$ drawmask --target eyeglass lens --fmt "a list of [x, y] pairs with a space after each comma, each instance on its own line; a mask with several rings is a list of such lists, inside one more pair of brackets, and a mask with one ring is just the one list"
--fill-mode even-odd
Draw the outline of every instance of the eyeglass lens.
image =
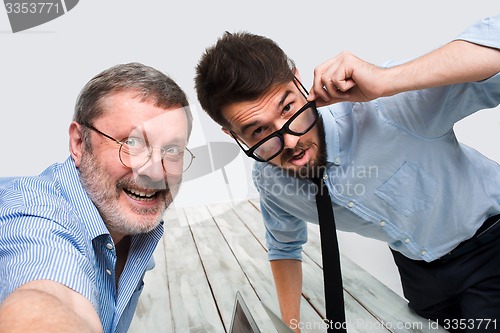
[[[179, 175], [186, 171], [191, 165], [193, 157], [191, 153], [186, 149], [178, 147], [173, 147], [162, 151], [162, 163], [166, 173], [173, 175]], [[126, 142], [121, 145], [119, 153], [121, 162], [126, 166], [135, 169], [144, 166], [152, 157], [153, 152], [151, 147], [145, 145], [129, 146]]]
[[[289, 127], [284, 129], [287, 132], [296, 135], [302, 135], [309, 131], [310, 129], [316, 121], [317, 118], [314, 110], [312, 106], [309, 106], [307, 109], [298, 111], [301, 112], [287, 124], [285, 126]], [[252, 153], [258, 158], [265, 160], [271, 157], [279, 152], [283, 147], [283, 141], [282, 137], [277, 132], [265, 141], [259, 144]]]

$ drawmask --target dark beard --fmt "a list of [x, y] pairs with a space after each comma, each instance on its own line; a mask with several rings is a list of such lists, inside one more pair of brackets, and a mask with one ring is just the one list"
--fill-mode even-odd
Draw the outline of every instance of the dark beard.
[[[326, 166], [327, 153], [326, 152], [326, 144], [324, 123], [320, 114], [316, 126], [317, 126], [318, 138], [318, 152], [315, 160], [311, 163], [307, 165], [303, 166], [298, 169], [286, 169], [287, 175], [293, 177], [297, 178], [306, 179], [316, 178], [323, 174]], [[284, 159], [288, 159], [292, 157], [295, 151], [290, 149], [289, 151], [284, 151], [283, 153]], [[299, 146], [298, 149], [308, 148]]]

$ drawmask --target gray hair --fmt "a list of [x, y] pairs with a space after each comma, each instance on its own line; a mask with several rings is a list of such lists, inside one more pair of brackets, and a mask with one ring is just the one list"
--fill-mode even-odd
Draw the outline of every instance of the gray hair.
[[166, 109], [180, 104], [185, 110], [188, 123], [188, 137], [192, 129], [192, 115], [188, 103], [186, 95], [183, 90], [179, 87], [175, 81], [165, 74], [151, 67], [138, 63], [129, 63], [114, 66], [102, 72], [94, 77], [84, 86], [77, 99], [73, 120], [81, 124], [90, 123], [104, 113], [101, 102], [104, 98], [118, 92], [131, 91], [136, 91], [141, 101], [149, 101], [153, 102], [155, 106]]

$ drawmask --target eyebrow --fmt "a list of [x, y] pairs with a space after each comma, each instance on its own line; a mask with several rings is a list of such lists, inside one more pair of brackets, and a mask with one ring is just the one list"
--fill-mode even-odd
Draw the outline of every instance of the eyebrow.
[[[286, 90], [278, 103], [277, 107], [280, 108], [282, 107], [284, 103], [287, 98], [292, 92], [291, 90]], [[241, 133], [244, 134], [249, 128], [259, 124], [259, 121], [254, 121], [245, 125], [241, 128]]]

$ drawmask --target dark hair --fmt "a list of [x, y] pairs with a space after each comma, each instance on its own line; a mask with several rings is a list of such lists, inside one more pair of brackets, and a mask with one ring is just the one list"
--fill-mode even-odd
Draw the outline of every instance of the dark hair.
[[[167, 109], [180, 104], [185, 109], [188, 125], [188, 136], [190, 135], [192, 127], [192, 116], [185, 93], [169, 76], [151, 67], [138, 63], [129, 63], [114, 66], [102, 72], [94, 77], [84, 86], [77, 99], [74, 113], [73, 120], [79, 123], [90, 123], [104, 112], [101, 102], [104, 98], [118, 92], [129, 91], [136, 91], [142, 101], [149, 101], [153, 102], [155, 106]], [[88, 135], [84, 132], [85, 142]]]
[[275, 85], [291, 82], [294, 77], [294, 64], [277, 44], [269, 38], [244, 32], [231, 33], [227, 32], [218, 39], [215, 45], [206, 49], [196, 68], [195, 86], [198, 99], [202, 107], [212, 119], [222, 126], [230, 127], [222, 112], [223, 108], [235, 102], [250, 101], [258, 98]]

